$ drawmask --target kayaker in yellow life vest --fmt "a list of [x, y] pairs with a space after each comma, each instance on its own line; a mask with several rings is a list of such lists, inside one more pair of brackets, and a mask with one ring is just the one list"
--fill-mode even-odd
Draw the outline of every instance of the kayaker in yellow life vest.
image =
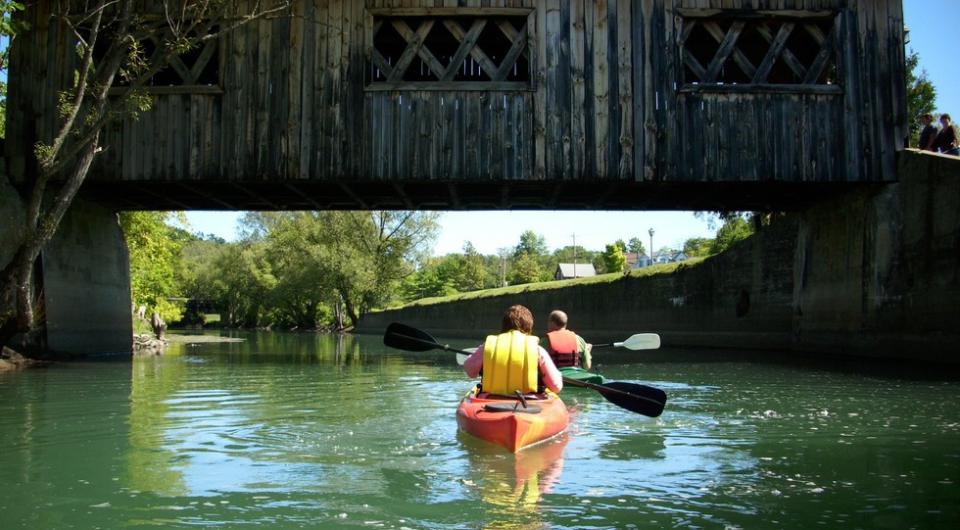
[[464, 362], [464, 370], [468, 377], [474, 378], [482, 374], [481, 383], [482, 391], [495, 394], [512, 395], [517, 391], [524, 393], [537, 393], [541, 382], [544, 387], [558, 394], [563, 388], [562, 377], [546, 350], [538, 345], [539, 339], [531, 334], [534, 322], [532, 314], [529, 309], [521, 305], [512, 305], [503, 317], [500, 334], [488, 336], [483, 345], [479, 346]]
[[555, 310], [550, 313], [548, 320], [547, 350], [556, 367], [560, 368], [567, 367], [580, 367], [589, 370], [592, 364], [591, 355], [592, 345], [586, 342], [582, 337], [567, 329], [568, 318], [566, 313], [560, 310]]

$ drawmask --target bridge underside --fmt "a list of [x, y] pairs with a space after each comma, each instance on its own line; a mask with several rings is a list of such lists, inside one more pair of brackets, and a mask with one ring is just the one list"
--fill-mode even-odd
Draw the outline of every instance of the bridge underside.
[[728, 183], [700, 182], [666, 183], [660, 182], [560, 181], [556, 180], [499, 182], [425, 181], [406, 181], [402, 184], [381, 181], [317, 182], [291, 180], [278, 182], [196, 181], [150, 181], [100, 182], [93, 180], [85, 183], [81, 193], [83, 197], [115, 210], [336, 210], [363, 209], [480, 210], [688, 210], [793, 211], [802, 209], [827, 196], [835, 196], [853, 189], [866, 189], [880, 184], [848, 183], [794, 183], [772, 182]]

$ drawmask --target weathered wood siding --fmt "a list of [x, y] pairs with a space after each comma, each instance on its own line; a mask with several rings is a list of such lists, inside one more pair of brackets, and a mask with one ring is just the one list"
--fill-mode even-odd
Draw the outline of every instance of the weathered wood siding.
[[[295, 16], [259, 21], [221, 38], [221, 93], [158, 95], [154, 109], [139, 119], [112, 126], [104, 136], [107, 147], [90, 178], [95, 181], [175, 181], [186, 188], [201, 181], [269, 182], [474, 181], [732, 182], [857, 182], [893, 180], [895, 151], [902, 145], [906, 125], [901, 0], [315, 0], [295, 3]], [[534, 72], [529, 91], [443, 90], [366, 91], [372, 22], [369, 9], [426, 7], [529, 8], [529, 53]], [[683, 69], [679, 40], [684, 12], [712, 9], [734, 14], [767, 10], [782, 13], [828, 12], [836, 14], [836, 93], [681, 90]], [[62, 28], [50, 27], [49, 1], [34, 2], [26, 15], [34, 29], [15, 42], [12, 56], [7, 154], [22, 176], [30, 144], [52, 137], [57, 89], [68, 81], [74, 54]]]

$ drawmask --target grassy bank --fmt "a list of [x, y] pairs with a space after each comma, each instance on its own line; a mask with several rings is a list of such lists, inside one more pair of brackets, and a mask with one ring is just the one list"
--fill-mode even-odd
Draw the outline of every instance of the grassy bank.
[[423, 298], [409, 303], [385, 308], [390, 310], [439, 304], [467, 300], [480, 299], [507, 295], [566, 288], [570, 287], [611, 283], [627, 277], [636, 278], [665, 274], [671, 274], [683, 268], [696, 267], [706, 259], [704, 258], [693, 258], [683, 262], [663, 264], [631, 270], [627, 273], [614, 273], [599, 275], [593, 277], [515, 285], [499, 288], [473, 291], [442, 297]]

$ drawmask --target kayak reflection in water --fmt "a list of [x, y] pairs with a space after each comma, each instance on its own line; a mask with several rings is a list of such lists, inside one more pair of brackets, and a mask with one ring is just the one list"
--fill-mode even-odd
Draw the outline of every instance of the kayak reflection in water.
[[534, 321], [529, 309], [521, 305], [512, 305], [503, 316], [500, 334], [487, 336], [484, 344], [478, 347], [466, 360], [463, 367], [467, 376], [473, 378], [481, 374], [481, 387], [483, 392], [501, 395], [514, 395], [517, 391], [525, 394], [542, 393], [544, 387], [556, 393], [560, 392], [563, 386], [562, 377], [547, 351], [538, 345], [539, 339], [531, 335]]
[[554, 309], [548, 317], [547, 350], [557, 368], [574, 367], [590, 370], [592, 364], [591, 357], [592, 345], [587, 343], [582, 337], [567, 329], [568, 317], [564, 311]]
[[512, 455], [482, 450], [480, 446], [472, 447], [470, 453], [471, 475], [477, 477], [477, 485], [487, 516], [482, 528], [504, 530], [530, 530], [548, 528], [538, 507], [544, 495], [549, 494], [554, 486], [558, 484], [564, 468], [564, 451], [570, 437], [564, 434], [548, 442]]

